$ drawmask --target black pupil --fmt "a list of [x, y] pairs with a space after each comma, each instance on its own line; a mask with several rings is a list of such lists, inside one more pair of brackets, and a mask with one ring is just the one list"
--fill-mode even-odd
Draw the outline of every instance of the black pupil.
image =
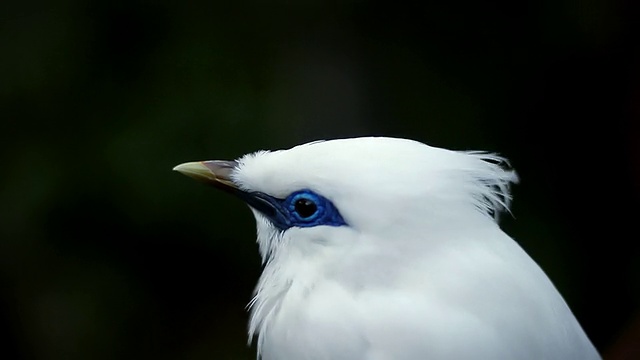
[[302, 198], [297, 200], [296, 199], [294, 206], [297, 213], [298, 213], [300, 217], [305, 218], [312, 217], [310, 216], [314, 215], [317, 210], [317, 205], [312, 201], [308, 199]]

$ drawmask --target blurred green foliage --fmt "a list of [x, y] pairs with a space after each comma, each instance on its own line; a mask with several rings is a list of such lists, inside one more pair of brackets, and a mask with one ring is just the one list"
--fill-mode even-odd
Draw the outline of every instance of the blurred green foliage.
[[399, 3], [368, 1], [231, 2], [191, 1], [182, 3], [141, 1], [5, 1], [0, 6], [0, 140], [2, 144], [0, 186], [0, 319], [10, 335], [2, 339], [2, 359], [253, 359], [255, 351], [246, 346], [246, 304], [260, 272], [252, 216], [242, 204], [171, 172], [173, 165], [189, 160], [230, 159], [255, 150], [284, 148], [315, 139], [369, 135], [401, 136], [448, 148], [496, 150], [512, 160], [523, 181], [515, 190], [514, 219], [504, 219], [504, 226], [545, 269], [563, 293], [597, 346], [604, 351], [612, 344], [638, 305], [640, 276], [634, 200], [638, 200], [638, 47], [632, 35], [637, 28], [636, 5], [630, 1], [457, 2]]

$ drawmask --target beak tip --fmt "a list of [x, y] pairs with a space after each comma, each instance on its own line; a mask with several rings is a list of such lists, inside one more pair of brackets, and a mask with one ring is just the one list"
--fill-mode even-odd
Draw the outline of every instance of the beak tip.
[[200, 162], [187, 162], [175, 166], [172, 170], [180, 173], [189, 177], [194, 178], [198, 180], [215, 180], [215, 174], [213, 173], [206, 167]]
[[237, 166], [237, 162], [227, 161], [197, 161], [193, 162], [188, 162], [180, 164], [174, 167], [173, 170], [194, 179], [216, 187], [225, 189], [232, 188], [236, 188], [236, 186], [231, 178], [231, 171]]
[[185, 163], [172, 167], [172, 171], [176, 171], [181, 172], [184, 168], [185, 167]]
[[196, 172], [201, 172], [204, 170], [208, 170], [200, 163], [202, 162], [187, 162], [178, 165], [172, 168], [174, 169], [171, 170], [176, 171], [185, 174]]
[[196, 161], [194, 162], [188, 162], [180, 164], [174, 167], [173, 170], [198, 181], [217, 187], [235, 187], [232, 180], [230, 178], [230, 171], [235, 164], [227, 161]]

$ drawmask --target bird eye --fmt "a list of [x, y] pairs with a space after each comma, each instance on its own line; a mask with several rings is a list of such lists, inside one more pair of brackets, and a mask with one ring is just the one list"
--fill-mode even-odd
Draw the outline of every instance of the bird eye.
[[308, 189], [304, 189], [293, 193], [283, 200], [283, 204], [286, 211], [286, 216], [289, 226], [306, 227], [311, 227], [320, 225], [337, 226], [346, 225], [340, 214], [331, 201], [316, 193]]
[[315, 194], [309, 191], [301, 191], [290, 195], [289, 210], [295, 219], [306, 222], [313, 220], [320, 215], [321, 211], [319, 205], [322, 200], [322, 198]]
[[306, 198], [298, 198], [294, 204], [294, 208], [298, 215], [303, 219], [312, 217], [316, 213], [318, 209], [317, 205], [311, 200]]

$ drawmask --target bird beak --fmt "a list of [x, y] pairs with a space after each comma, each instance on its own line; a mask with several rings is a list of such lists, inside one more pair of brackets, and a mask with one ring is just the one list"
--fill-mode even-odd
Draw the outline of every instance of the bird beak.
[[238, 186], [231, 180], [231, 173], [239, 164], [235, 161], [201, 161], [197, 162], [191, 162], [180, 164], [172, 169], [196, 180], [228, 192], [234, 193], [238, 191]]
[[198, 162], [191, 162], [180, 164], [172, 169], [196, 180], [215, 187], [238, 197], [251, 207], [255, 209], [271, 219], [275, 219], [275, 224], [289, 224], [284, 210], [277, 200], [259, 192], [244, 191], [235, 184], [231, 178], [231, 174], [238, 165], [237, 161], [202, 161]]

